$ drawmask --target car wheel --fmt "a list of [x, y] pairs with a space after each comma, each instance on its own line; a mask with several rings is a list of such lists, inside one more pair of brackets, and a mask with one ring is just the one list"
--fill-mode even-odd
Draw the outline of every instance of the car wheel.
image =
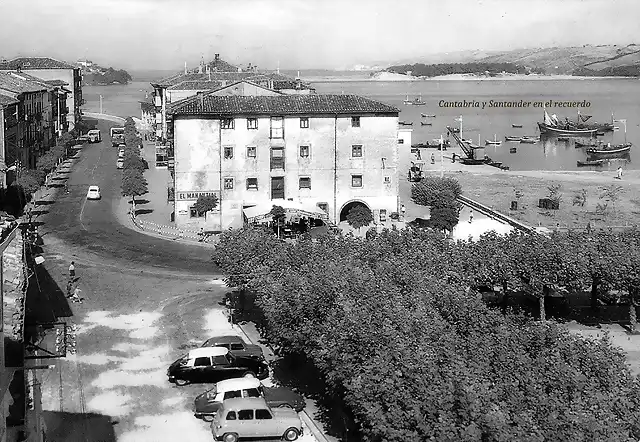
[[299, 435], [299, 433], [297, 429], [293, 428], [290, 428], [285, 431], [283, 438], [286, 441], [294, 441], [298, 439]]
[[225, 433], [222, 438], [223, 442], [237, 442], [238, 440], [238, 435], [235, 433]]
[[203, 415], [202, 418], [205, 422], [213, 422], [214, 418], [214, 416], [210, 415]]
[[175, 382], [176, 385], [179, 386], [184, 386], [190, 383], [189, 382], [189, 381], [185, 379], [176, 379]]
[[253, 372], [247, 371], [249, 372], [245, 372], [243, 375], [244, 378], [256, 378], [256, 376]]

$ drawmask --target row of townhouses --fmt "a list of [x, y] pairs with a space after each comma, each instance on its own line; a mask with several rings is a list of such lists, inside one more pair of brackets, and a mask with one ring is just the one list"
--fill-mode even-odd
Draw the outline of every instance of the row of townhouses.
[[[376, 223], [384, 222], [391, 213], [398, 212], [398, 144], [411, 144], [411, 130], [398, 128], [398, 108], [356, 95], [319, 95], [310, 85], [279, 73], [258, 72], [255, 68], [242, 69], [225, 62], [217, 55], [211, 63], [201, 62], [196, 70], [188, 70], [152, 84], [154, 93], [151, 101], [141, 102], [142, 119], [156, 137], [156, 166], [169, 168], [172, 183], [167, 193], [174, 206], [173, 220], [178, 227], [217, 230], [240, 227], [265, 216], [275, 203], [301, 215], [335, 224], [345, 220], [349, 210], [357, 205], [364, 205], [372, 211]], [[220, 204], [211, 213], [203, 214], [193, 208], [200, 195], [216, 195]]]
[[39, 156], [55, 144], [56, 139], [63, 133], [73, 129], [81, 118], [82, 90], [82, 78], [80, 68], [54, 59], [41, 57], [29, 57], [0, 62], [0, 186], [7, 186], [6, 169], [19, 162], [23, 167], [34, 168]]

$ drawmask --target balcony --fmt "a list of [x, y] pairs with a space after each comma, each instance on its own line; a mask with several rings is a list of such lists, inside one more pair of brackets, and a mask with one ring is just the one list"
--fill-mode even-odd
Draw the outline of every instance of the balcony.
[[284, 128], [280, 127], [281, 128], [271, 128], [270, 134], [270, 138], [273, 139], [284, 139]]

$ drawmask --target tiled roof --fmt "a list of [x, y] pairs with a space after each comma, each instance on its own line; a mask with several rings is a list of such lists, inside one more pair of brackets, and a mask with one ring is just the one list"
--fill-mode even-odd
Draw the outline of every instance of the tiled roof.
[[49, 89], [49, 87], [40, 83], [28, 80], [23, 80], [12, 75], [11, 76], [11, 72], [0, 72], [0, 88], [2, 88], [18, 94], [21, 93], [32, 92], [45, 91]]
[[[6, 72], [9, 73], [15, 78], [19, 80], [22, 80], [37, 84], [49, 90], [53, 90], [55, 88], [49, 82], [42, 79], [26, 73], [25, 72], [11, 71]], [[59, 81], [58, 79], [53, 81]]]
[[19, 103], [19, 100], [16, 99], [10, 96], [6, 95], [0, 93], [0, 106], [4, 107], [12, 104]]
[[19, 57], [0, 64], [0, 70], [14, 70], [19, 68], [26, 69], [74, 69], [77, 67], [68, 63], [48, 57]]
[[[279, 74], [274, 73], [246, 72], [211, 72], [210, 74], [204, 73], [190, 73], [186, 74], [182, 73], [177, 74], [159, 81], [156, 84], [164, 86], [172, 90], [205, 90], [206, 88], [200, 87], [196, 87], [185, 82], [225, 81], [229, 83], [245, 80], [258, 84], [268, 81], [272, 81], [275, 90], [284, 89], [298, 89], [297, 80], [293, 78]], [[313, 89], [309, 84], [301, 82], [300, 89]]]
[[295, 115], [318, 114], [349, 114], [376, 113], [393, 114], [397, 116], [399, 109], [381, 102], [354, 95], [318, 95], [314, 94], [304, 95], [256, 96], [217, 96], [209, 94], [199, 94], [171, 104], [169, 113], [176, 115], [219, 115], [223, 116], [240, 115]]
[[231, 64], [223, 60], [217, 59], [219, 60], [214, 60], [205, 64], [206, 65], [210, 66], [211, 71], [224, 72], [238, 72], [238, 67]]
[[222, 86], [222, 81], [212, 80], [211, 81], [207, 80], [202, 80], [184, 81], [173, 85], [167, 88], [169, 90], [209, 90], [216, 89]]

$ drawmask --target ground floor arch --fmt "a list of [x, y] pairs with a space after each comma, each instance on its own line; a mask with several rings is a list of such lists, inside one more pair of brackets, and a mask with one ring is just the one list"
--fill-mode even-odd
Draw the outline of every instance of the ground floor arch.
[[352, 209], [359, 206], [364, 207], [371, 211], [370, 207], [365, 203], [361, 201], [357, 200], [353, 200], [343, 205], [343, 206], [340, 212], [339, 221], [342, 222], [347, 220], [347, 215], [351, 209]]

